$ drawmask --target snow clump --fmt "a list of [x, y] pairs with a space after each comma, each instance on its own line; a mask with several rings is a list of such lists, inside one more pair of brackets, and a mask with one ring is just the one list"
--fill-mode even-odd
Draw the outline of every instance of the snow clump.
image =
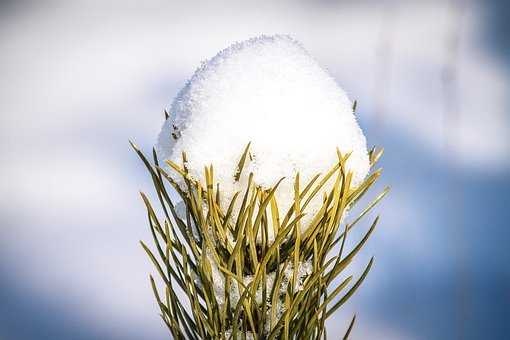
[[[202, 64], [178, 94], [169, 108], [170, 117], [165, 121], [158, 139], [157, 149], [160, 159], [169, 159], [178, 164], [182, 163], [182, 152], [186, 152], [190, 174], [205, 186], [204, 166], [213, 164], [215, 179], [220, 185], [223, 209], [227, 208], [234, 194], [245, 189], [249, 173], [254, 172], [254, 183], [264, 188], [271, 188], [281, 177], [286, 177], [276, 193], [280, 214], [284, 214], [292, 204], [294, 196], [294, 176], [300, 172], [301, 189], [314, 175], [327, 172], [338, 161], [336, 147], [344, 154], [352, 152], [347, 163], [347, 169], [353, 172], [352, 185], [359, 185], [369, 172], [369, 161], [365, 137], [357, 122], [352, 109], [353, 104], [336, 82], [298, 42], [289, 36], [277, 35], [272, 36], [262, 36], [233, 44]], [[249, 142], [252, 159], [248, 160], [240, 180], [234, 181], [234, 174], [243, 150]], [[322, 205], [322, 193], [307, 206], [307, 215], [301, 220], [303, 229]], [[332, 179], [323, 190], [328, 192], [334, 183]]]

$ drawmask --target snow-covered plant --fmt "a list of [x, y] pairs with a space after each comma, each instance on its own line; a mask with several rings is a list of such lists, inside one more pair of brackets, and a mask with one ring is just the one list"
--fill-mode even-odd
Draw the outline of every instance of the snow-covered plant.
[[[383, 150], [366, 150], [366, 142], [353, 114], [355, 107], [335, 82], [298, 43], [288, 36], [263, 36], [232, 45], [201, 66], [175, 99], [168, 114], [151, 161], [133, 144], [135, 150], [143, 161], [152, 178], [161, 209], [156, 210], [146, 195], [142, 194], [148, 213], [149, 224], [156, 250], [142, 244], [163, 282], [165, 288], [161, 291], [151, 275], [150, 280], [163, 319], [175, 339], [318, 339], [326, 336], [325, 322], [358, 288], [372, 267], [372, 259], [357, 279], [345, 274], [345, 270], [369, 238], [377, 223], [377, 217], [360, 241], [349, 252], [345, 248], [348, 232], [388, 193], [386, 188], [358, 216], [347, 222], [345, 216], [381, 175], [380, 170], [370, 172]], [[344, 336], [350, 335], [354, 317]]]

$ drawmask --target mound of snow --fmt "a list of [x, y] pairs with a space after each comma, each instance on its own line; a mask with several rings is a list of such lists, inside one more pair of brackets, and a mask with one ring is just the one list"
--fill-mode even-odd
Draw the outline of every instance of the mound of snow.
[[[205, 183], [203, 171], [205, 165], [213, 164], [215, 178], [220, 184], [225, 209], [236, 191], [242, 190], [245, 186], [249, 172], [254, 172], [254, 182], [266, 188], [271, 187], [280, 177], [287, 177], [276, 192], [281, 214], [285, 213], [293, 200], [293, 178], [298, 171], [303, 185], [316, 174], [325, 172], [337, 162], [336, 147], [343, 153], [352, 152], [347, 166], [353, 173], [353, 185], [359, 185], [369, 171], [369, 162], [365, 138], [353, 114], [351, 101], [335, 81], [308, 53], [298, 42], [288, 36], [271, 36], [263, 36], [234, 44], [201, 65], [179, 93], [169, 108], [170, 118], [166, 120], [158, 139], [157, 150], [160, 158], [172, 160], [180, 165], [183, 150], [187, 154], [189, 170], [194, 177]], [[253, 159], [246, 164], [241, 181], [235, 182], [233, 176], [242, 151], [249, 141]], [[319, 209], [321, 201], [320, 195], [316, 202], [312, 201], [307, 210], [313, 212]]]

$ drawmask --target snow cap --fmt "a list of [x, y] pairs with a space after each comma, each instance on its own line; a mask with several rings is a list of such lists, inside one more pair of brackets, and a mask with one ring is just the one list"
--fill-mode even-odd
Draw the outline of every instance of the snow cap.
[[[182, 162], [181, 153], [185, 151], [188, 161], [187, 165], [192, 176], [204, 183], [204, 166], [212, 164], [214, 168], [215, 181], [219, 183], [222, 196], [222, 205], [226, 208], [235, 193], [245, 188], [249, 172], [253, 172], [255, 183], [265, 188], [273, 186], [280, 178], [285, 177], [276, 194], [281, 214], [285, 213], [292, 203], [294, 195], [293, 179], [298, 171], [303, 187], [315, 174], [327, 172], [338, 160], [336, 152], [337, 146], [343, 154], [352, 152], [347, 164], [347, 169], [353, 172], [352, 185], [359, 185], [369, 172], [369, 161], [365, 138], [353, 114], [352, 103], [335, 81], [297, 41], [285, 35], [259, 37], [235, 43], [201, 65], [174, 100], [169, 109], [170, 116], [165, 122], [158, 139], [157, 150], [160, 158], [172, 160], [178, 164]], [[234, 181], [234, 174], [242, 152], [250, 141], [252, 160], [248, 160], [239, 183]], [[307, 208], [315, 212], [320, 208], [322, 198], [320, 194], [315, 202], [311, 202]], [[331, 190], [331, 184], [324, 190]]]

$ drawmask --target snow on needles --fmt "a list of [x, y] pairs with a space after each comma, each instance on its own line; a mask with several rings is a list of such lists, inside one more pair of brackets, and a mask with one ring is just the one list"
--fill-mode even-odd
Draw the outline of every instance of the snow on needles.
[[[215, 179], [220, 185], [223, 203], [227, 207], [233, 195], [245, 187], [249, 172], [253, 172], [255, 183], [266, 188], [273, 186], [281, 177], [286, 177], [276, 194], [281, 213], [287, 210], [293, 200], [293, 179], [296, 173], [300, 173], [301, 183], [307, 183], [314, 175], [328, 171], [337, 161], [336, 147], [343, 153], [352, 152], [346, 167], [353, 172], [353, 185], [359, 185], [369, 171], [369, 163], [365, 138], [353, 114], [351, 101], [335, 81], [298, 42], [289, 36], [276, 35], [258, 37], [234, 44], [201, 65], [174, 100], [169, 110], [170, 118], [166, 120], [158, 139], [157, 150], [160, 158], [172, 160], [180, 165], [182, 152], [186, 151], [190, 173], [204, 183], [204, 166], [213, 164]], [[253, 160], [246, 165], [240, 182], [235, 182], [233, 175], [242, 152], [249, 141]], [[307, 210], [317, 211], [321, 204], [320, 194], [319, 199], [309, 204]]]

